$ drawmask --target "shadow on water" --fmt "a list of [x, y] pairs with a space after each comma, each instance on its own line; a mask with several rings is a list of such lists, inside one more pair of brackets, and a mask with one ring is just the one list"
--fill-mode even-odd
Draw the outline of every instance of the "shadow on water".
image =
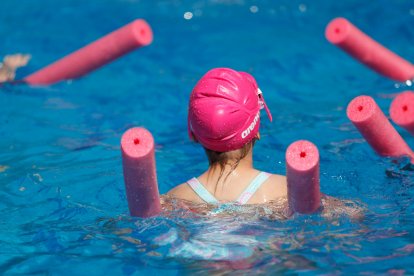
[[[286, 199], [261, 205], [227, 205], [218, 207], [205, 204], [196, 204], [163, 196], [163, 212], [161, 216], [147, 219], [133, 219], [125, 217], [114, 219], [101, 218], [94, 227], [95, 233], [90, 238], [106, 237], [112, 239], [114, 256], [131, 258], [134, 262], [164, 269], [184, 269], [184, 273], [193, 274], [202, 274], [209, 273], [224, 274], [237, 271], [241, 274], [248, 269], [251, 273], [261, 273], [299, 271], [311, 271], [334, 260], [330, 255], [346, 248], [350, 251], [359, 249], [359, 243], [363, 240], [362, 236], [368, 233], [359, 229], [367, 210], [364, 205], [358, 202], [339, 200], [327, 196], [323, 197], [323, 207], [320, 213], [312, 215], [292, 215], [288, 209]], [[312, 251], [311, 255], [307, 254], [308, 249]], [[128, 269], [134, 269], [131, 264]]]

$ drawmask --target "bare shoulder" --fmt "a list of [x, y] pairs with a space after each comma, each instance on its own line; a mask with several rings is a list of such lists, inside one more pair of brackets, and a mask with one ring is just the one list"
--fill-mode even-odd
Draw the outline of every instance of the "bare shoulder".
[[267, 200], [274, 200], [280, 197], [288, 196], [287, 195], [287, 184], [286, 177], [282, 175], [275, 174], [271, 174], [267, 181], [265, 181], [260, 189], [261, 193], [263, 193]]
[[275, 174], [271, 174], [271, 175], [268, 180], [264, 184], [264, 188], [269, 190], [275, 197], [282, 197], [287, 196], [287, 183], [286, 176], [282, 175]]
[[183, 183], [179, 185], [178, 185], [167, 192], [167, 196], [168, 195], [172, 197], [186, 200], [195, 202], [199, 202], [200, 200], [198, 196], [196, 194], [189, 186], [187, 183]]
[[287, 197], [287, 184], [286, 177], [282, 175], [271, 174], [269, 178], [264, 182], [256, 193], [252, 197], [249, 203], [255, 204], [260, 203], [264, 203], [269, 201], [276, 200], [282, 197]]
[[180, 184], [173, 188], [167, 192], [167, 195], [169, 195], [173, 197], [179, 197], [180, 194], [186, 191], [187, 188], [188, 190], [187, 184], [185, 183], [181, 183], [183, 184]]

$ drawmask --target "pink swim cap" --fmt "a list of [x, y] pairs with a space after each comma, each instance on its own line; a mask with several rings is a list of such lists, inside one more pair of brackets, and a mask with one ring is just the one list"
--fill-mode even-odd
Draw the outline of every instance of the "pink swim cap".
[[271, 122], [272, 116], [264, 101], [262, 93], [258, 87], [254, 78], [249, 74], [244, 72], [240, 72], [227, 68], [217, 68], [209, 71], [201, 78], [194, 88], [190, 97], [188, 120], [188, 129], [190, 137], [202, 144], [205, 148], [219, 152], [224, 152], [242, 148], [245, 144], [253, 140], [258, 132], [260, 121], [260, 109], [265, 108]]

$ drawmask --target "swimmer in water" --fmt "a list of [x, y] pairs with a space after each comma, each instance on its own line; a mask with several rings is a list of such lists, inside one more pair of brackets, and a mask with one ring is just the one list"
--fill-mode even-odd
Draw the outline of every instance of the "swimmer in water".
[[26, 66], [29, 61], [31, 57], [30, 55], [18, 54], [14, 54], [12, 55], [8, 55], [4, 57], [3, 62], [0, 63], [0, 83], [4, 82], [13, 81], [15, 77], [15, 73], [17, 69], [21, 67]]
[[262, 204], [287, 196], [287, 184], [285, 176], [259, 171], [253, 167], [253, 151], [254, 145], [260, 138], [259, 128], [260, 124], [260, 110], [265, 109], [270, 121], [272, 121], [272, 117], [261, 92], [254, 78], [248, 73], [240, 72], [227, 68], [217, 68], [209, 71], [201, 78], [192, 91], [190, 98], [188, 120], [188, 130], [190, 137], [204, 148], [210, 165], [207, 170], [199, 176], [179, 185], [168, 192], [171, 197], [185, 200], [195, 203], [208, 203], [212, 204], [223, 203], [252, 204]]

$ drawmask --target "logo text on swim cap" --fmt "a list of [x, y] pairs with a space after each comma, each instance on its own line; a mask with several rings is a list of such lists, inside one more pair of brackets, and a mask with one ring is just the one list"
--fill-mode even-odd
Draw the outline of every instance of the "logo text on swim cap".
[[260, 112], [259, 110], [254, 118], [253, 122], [251, 123], [247, 129], [242, 132], [241, 136], [243, 139], [247, 137], [255, 127], [260, 117]]

